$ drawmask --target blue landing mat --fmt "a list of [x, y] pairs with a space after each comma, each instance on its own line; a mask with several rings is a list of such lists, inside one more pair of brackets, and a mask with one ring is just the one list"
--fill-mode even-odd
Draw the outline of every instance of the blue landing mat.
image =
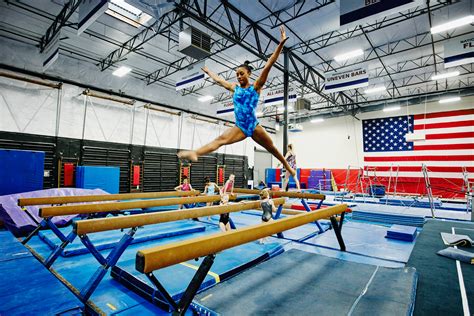
[[[105, 315], [114, 315], [119, 314], [133, 308], [137, 315], [142, 315], [141, 310], [155, 310], [154, 314], [159, 314], [161, 311], [142, 297], [129, 290], [115, 280], [107, 273], [105, 277], [89, 300], [95, 305], [95, 310]], [[100, 266], [96, 259], [90, 254], [84, 254], [73, 257], [59, 257], [52, 267], [59, 275], [70, 283], [70, 287], [76, 290], [81, 290], [90, 278], [97, 270]], [[206, 229], [203, 231], [185, 235], [175, 236], [167, 238], [154, 240], [142, 243], [130, 245], [126, 250], [119, 261], [119, 265], [123, 262], [130, 260], [134, 260], [137, 251], [146, 247], [152, 247], [158, 245], [196, 237], [219, 231], [219, 228], [215, 225], [206, 225]], [[42, 257], [46, 257], [50, 254], [51, 250], [39, 237], [35, 236], [29, 243], [30, 247]], [[188, 219], [183, 221], [173, 222], [177, 225], [182, 225], [183, 222], [194, 223]], [[103, 250], [99, 252], [104, 256], [107, 256], [111, 250]]]
[[[283, 238], [294, 241], [301, 241], [321, 233], [315, 223], [311, 223], [309, 224], [300, 226], [296, 228], [288, 230], [283, 232]], [[256, 217], [259, 219], [259, 223], [261, 223], [261, 216], [262, 212], [258, 211], [243, 211], [239, 214], [248, 215]], [[330, 222], [326, 220], [319, 220], [319, 223], [323, 229], [324, 233], [328, 230], [330, 226]], [[282, 214], [280, 218], [285, 218], [287, 215]]]
[[2, 231], [0, 234], [0, 262], [8, 261], [26, 257], [33, 257], [33, 255], [29, 252], [27, 248], [22, 245], [9, 231]]
[[[343, 225], [342, 234], [347, 250], [347, 252], [359, 254], [375, 258], [405, 263], [407, 262], [414, 246], [414, 242], [409, 242], [396, 240], [392, 240], [385, 238], [388, 228], [380, 226], [349, 221]], [[329, 231], [321, 235], [316, 236], [306, 240], [305, 243], [333, 249], [339, 249], [339, 245], [333, 231]]]
[[0, 235], [0, 247], [1, 251], [0, 268], [1, 273], [0, 292], [0, 315], [53, 315], [71, 310], [73, 310], [79, 313], [83, 305], [70, 291], [35, 258], [31, 254], [22, 244], [8, 232], [2, 232]]
[[[189, 234], [197, 232], [201, 232], [205, 230], [205, 225], [201, 223], [193, 221], [182, 221], [178, 222], [162, 223], [154, 225], [149, 225], [139, 228], [132, 243], [141, 243], [147, 241], [181, 235]], [[89, 237], [98, 250], [101, 250], [113, 248], [120, 239], [129, 229], [122, 231], [118, 230], [102, 232], [88, 235]], [[89, 253], [88, 249], [83, 245], [79, 238], [76, 238], [73, 242], [66, 247], [61, 256], [73, 256], [81, 254]], [[38, 235], [49, 247], [53, 249], [61, 243], [59, 238], [51, 231], [40, 231]], [[71, 231], [71, 227], [64, 228], [59, 229], [66, 235]]]
[[373, 315], [410, 315], [413, 310], [417, 280], [417, 274], [415, 268], [386, 268], [344, 261], [304, 252], [297, 250], [290, 250], [268, 261], [262, 263], [227, 281], [217, 285], [197, 295], [194, 301], [222, 315]]
[[[238, 273], [256, 264], [279, 254], [284, 251], [278, 239], [270, 238], [271, 242], [262, 245], [255, 242], [239, 246], [222, 252], [218, 254], [210, 271], [201, 286], [201, 290], [205, 289]], [[198, 261], [192, 260], [153, 272], [157, 278], [174, 299], [179, 299], [202, 261], [202, 258]], [[144, 274], [139, 273], [135, 269], [135, 258], [129, 260], [123, 261], [111, 271], [112, 276], [122, 284], [151, 301], [156, 299], [154, 287]]]

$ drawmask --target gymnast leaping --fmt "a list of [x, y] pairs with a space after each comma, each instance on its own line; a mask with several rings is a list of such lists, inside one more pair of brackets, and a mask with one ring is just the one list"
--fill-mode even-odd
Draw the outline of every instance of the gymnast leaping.
[[197, 161], [198, 157], [207, 154], [216, 150], [223, 145], [229, 145], [243, 140], [248, 137], [252, 137], [252, 139], [266, 149], [280, 161], [291, 175], [295, 176], [295, 170], [288, 163], [285, 158], [274, 145], [272, 140], [265, 130], [259, 123], [256, 116], [256, 110], [260, 93], [267, 79], [271, 68], [277, 60], [281, 52], [288, 37], [287, 38], [283, 25], [280, 28], [281, 35], [280, 42], [274, 52], [268, 60], [258, 79], [252, 84], [248, 81], [253, 68], [250, 66], [248, 61], [238, 67], [236, 72], [238, 83], [229, 83], [205, 67], [201, 69], [212, 78], [215, 82], [233, 93], [233, 99], [236, 125], [228, 129], [221, 135], [208, 144], [203, 146], [195, 151], [182, 151], [178, 153], [179, 158], [193, 161]]

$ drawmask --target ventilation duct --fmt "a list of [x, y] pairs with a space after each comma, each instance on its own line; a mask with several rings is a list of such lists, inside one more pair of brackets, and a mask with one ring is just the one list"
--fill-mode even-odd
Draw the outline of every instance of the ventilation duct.
[[179, 51], [182, 53], [198, 60], [206, 57], [210, 55], [211, 44], [211, 40], [210, 36], [203, 32], [193, 27], [190, 27], [179, 33]]

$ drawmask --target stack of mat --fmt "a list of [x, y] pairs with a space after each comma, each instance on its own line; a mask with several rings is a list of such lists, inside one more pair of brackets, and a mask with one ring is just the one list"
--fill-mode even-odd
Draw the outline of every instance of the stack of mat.
[[419, 216], [407, 215], [403, 215], [399, 214], [382, 212], [380, 213], [361, 211], [352, 211], [352, 219], [357, 220], [383, 223], [405, 225], [411, 226], [422, 227], [425, 221], [424, 217]]
[[416, 238], [417, 230], [415, 227], [399, 225], [392, 225], [390, 229], [388, 230], [387, 231], [386, 238], [407, 241], [411, 242]]

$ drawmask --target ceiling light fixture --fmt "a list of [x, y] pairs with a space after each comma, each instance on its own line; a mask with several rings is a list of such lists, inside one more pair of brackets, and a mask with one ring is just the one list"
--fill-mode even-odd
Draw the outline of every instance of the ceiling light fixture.
[[384, 86], [378, 86], [380, 87], [375, 87], [364, 90], [364, 93], [369, 94], [375, 93], [377, 92], [386, 91], [386, 87]]
[[205, 95], [205, 96], [200, 97], [199, 96], [198, 101], [202, 102], [206, 102], [211, 100], [215, 98], [214, 97], [209, 95]]
[[439, 102], [441, 104], [447, 103], [456, 102], [461, 100], [461, 98], [457, 96], [458, 97], [451, 97], [440, 99]]
[[438, 25], [431, 28], [431, 34], [435, 34], [446, 31], [451, 29], [469, 24], [474, 23], [474, 15], [469, 15], [464, 17], [457, 19]]
[[112, 73], [114, 75], [120, 77], [122, 77], [129, 73], [132, 69], [128, 67], [124, 66], [121, 66]]
[[347, 53], [341, 54], [334, 57], [334, 60], [338, 62], [344, 61], [348, 59], [360, 56], [364, 54], [363, 50], [361, 49], [357, 49]]
[[314, 118], [316, 119], [311, 119], [310, 122], [313, 123], [319, 123], [324, 122], [324, 119], [322, 118]]
[[434, 75], [430, 78], [433, 80], [438, 80], [453, 77], [459, 76], [460, 72], [458, 71], [451, 71], [453, 72], [448, 72], [440, 74]]
[[400, 110], [402, 108], [399, 106], [389, 106], [391, 107], [387, 107], [383, 109], [383, 112], [392, 112]]

